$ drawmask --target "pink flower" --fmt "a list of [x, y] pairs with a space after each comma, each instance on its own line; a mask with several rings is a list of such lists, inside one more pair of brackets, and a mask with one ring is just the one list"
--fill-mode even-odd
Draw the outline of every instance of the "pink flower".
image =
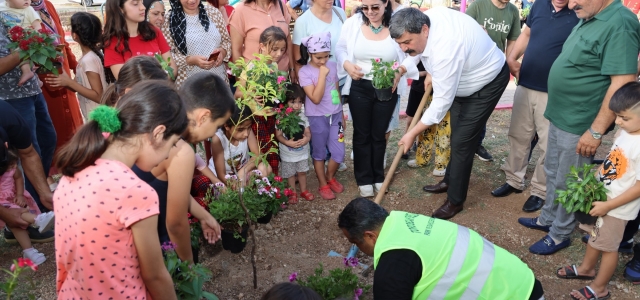
[[395, 62], [394, 63], [392, 67], [393, 70], [397, 70], [400, 65], [397, 61]]
[[276, 125], [279, 125], [280, 124], [280, 120], [276, 120]]
[[14, 272], [16, 268], [15, 264], [12, 264], [10, 267], [10, 271], [13, 272]]
[[359, 300], [359, 297], [362, 295], [363, 291], [361, 288], [359, 288], [354, 291], [354, 300]]
[[281, 84], [282, 82], [286, 81], [286, 78], [283, 76], [278, 76], [277, 79], [277, 84]]
[[276, 182], [282, 182], [283, 178], [282, 180], [282, 177], [278, 176], [275, 176], [274, 179]]
[[297, 279], [297, 274], [299, 273], [295, 272], [291, 274], [290, 273], [289, 280], [291, 282], [296, 281]]
[[22, 268], [27, 266], [31, 268], [33, 271], [37, 271], [37, 266], [29, 259], [19, 258], [18, 261], [18, 266]]
[[285, 112], [288, 114], [292, 113], [293, 112], [293, 108], [292, 107], [288, 107]]
[[375, 62], [380, 63], [381, 62], [381, 58], [377, 58], [376, 57]]

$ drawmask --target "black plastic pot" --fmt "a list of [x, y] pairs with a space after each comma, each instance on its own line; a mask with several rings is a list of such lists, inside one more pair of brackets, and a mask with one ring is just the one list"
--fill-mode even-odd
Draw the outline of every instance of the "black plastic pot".
[[273, 213], [272, 212], [268, 212], [262, 217], [257, 219], [257, 223], [262, 224], [268, 224], [272, 218], [273, 217]]
[[598, 217], [595, 217], [590, 215], [583, 212], [578, 211], [574, 213], [575, 219], [579, 222], [583, 224], [590, 225], [592, 225], [596, 223]]
[[379, 101], [387, 101], [391, 99], [393, 94], [392, 91], [392, 87], [388, 87], [390, 88], [379, 89], [375, 89], [375, 93]]
[[247, 242], [248, 232], [248, 227], [245, 227], [240, 234], [242, 238], [237, 240], [234, 236], [234, 231], [230, 230], [223, 229], [221, 233], [221, 237], [222, 241], [223, 249], [228, 250], [232, 253], [238, 253], [242, 252], [245, 247]]
[[297, 133], [293, 135], [293, 141], [295, 141], [300, 140], [304, 138], [304, 133], [305, 127], [303, 125], [299, 125], [302, 130]]

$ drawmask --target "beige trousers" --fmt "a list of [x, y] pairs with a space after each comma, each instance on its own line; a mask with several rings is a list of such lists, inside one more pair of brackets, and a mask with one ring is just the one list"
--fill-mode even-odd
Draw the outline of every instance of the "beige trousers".
[[531, 179], [531, 195], [537, 196], [543, 199], [546, 197], [546, 175], [544, 169], [544, 161], [548, 138], [549, 122], [544, 116], [548, 98], [548, 93], [537, 91], [526, 88], [520, 85], [516, 87], [508, 136], [510, 147], [509, 154], [502, 168], [506, 176], [506, 182], [511, 186], [518, 189], [524, 190], [525, 186], [525, 179], [532, 139], [537, 132], [539, 139], [537, 145], [543, 151], [536, 163], [535, 169]]

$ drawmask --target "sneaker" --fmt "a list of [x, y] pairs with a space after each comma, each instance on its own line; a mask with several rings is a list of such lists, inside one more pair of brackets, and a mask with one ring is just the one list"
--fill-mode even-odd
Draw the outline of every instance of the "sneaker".
[[311, 193], [308, 191], [304, 191], [300, 193], [300, 196], [306, 200], [307, 201], [311, 201], [315, 199], [315, 196]]
[[[374, 189], [376, 193], [379, 193], [382, 188], [383, 184], [384, 183], [378, 183], [374, 184]], [[389, 192], [387, 191], [389, 190], [385, 190], [385, 193]]]
[[[26, 228], [32, 243], [45, 243], [53, 241], [55, 237], [54, 231], [52, 230], [41, 232], [37, 229], [30, 226]], [[14, 244], [18, 242], [17, 241], [13, 233], [7, 228], [4, 229], [4, 237], [6, 242], [10, 244]]]
[[23, 250], [23, 258], [30, 259], [36, 266], [41, 264], [45, 262], [46, 261], [46, 257], [44, 255], [34, 248], [31, 248]]
[[477, 148], [476, 154], [479, 158], [480, 160], [488, 162], [493, 161], [493, 158], [491, 154], [481, 145]]
[[446, 168], [442, 169], [437, 169], [437, 168], [433, 170], [433, 175], [437, 177], [441, 177], [445, 176], [446, 172]]
[[414, 159], [415, 160], [410, 160], [407, 162], [407, 166], [411, 168], [420, 168], [421, 166], [416, 163], [418, 162]]
[[347, 170], [347, 165], [344, 163], [340, 163], [339, 168], [338, 167], [337, 171], [342, 172], [346, 170]]
[[343, 185], [338, 182], [335, 177], [334, 178], [327, 182], [327, 183], [332, 191], [335, 193], [341, 193], [345, 190], [344, 189]]
[[53, 227], [55, 220], [53, 211], [48, 211], [50, 212], [43, 213], [37, 216], [36, 216], [34, 224], [34, 225], [40, 229], [38, 229], [40, 233], [50, 230]]
[[354, 154], [352, 149], [350, 156], [351, 160], [354, 160]]
[[570, 239], [565, 240], [558, 244], [556, 244], [554, 240], [547, 234], [544, 238], [532, 245], [529, 249], [530, 253], [541, 255], [548, 255], [553, 254], [562, 249], [569, 247], [571, 243]]
[[364, 186], [359, 186], [360, 196], [363, 197], [373, 197], [374, 195], [374, 189], [372, 185], [362, 185]]
[[634, 284], [640, 284], [640, 244], [636, 244], [633, 248], [634, 255], [632, 259], [625, 265], [624, 274], [624, 278]]
[[49, 185], [51, 192], [54, 192], [57, 188], [58, 184], [59, 183], [55, 182]]
[[336, 198], [336, 197], [329, 184], [319, 188], [318, 191], [321, 197], [326, 200], [332, 200]]

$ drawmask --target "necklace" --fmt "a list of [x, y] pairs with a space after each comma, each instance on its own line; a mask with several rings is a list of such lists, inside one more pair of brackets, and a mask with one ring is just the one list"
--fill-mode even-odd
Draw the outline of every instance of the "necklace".
[[384, 28], [382, 24], [378, 27], [377, 28], [375, 27], [371, 24], [369, 24], [370, 29], [371, 29], [374, 34], [377, 34], [382, 31], [383, 27]]

